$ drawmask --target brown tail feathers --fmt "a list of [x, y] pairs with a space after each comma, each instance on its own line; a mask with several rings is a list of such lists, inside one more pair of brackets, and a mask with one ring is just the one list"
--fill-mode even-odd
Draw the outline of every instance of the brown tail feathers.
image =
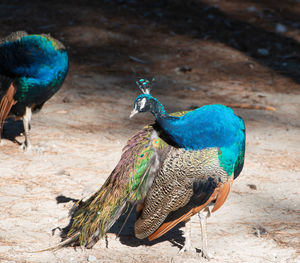
[[175, 220], [168, 222], [164, 223], [153, 233], [148, 237], [149, 241], [151, 241], [157, 238], [158, 238], [167, 232], [174, 227], [174, 226], [183, 221], [186, 221], [194, 215], [199, 212], [203, 209], [210, 203], [215, 200], [215, 205], [212, 211], [214, 212], [215, 211], [221, 207], [227, 198], [227, 197], [229, 193], [232, 182], [232, 180], [229, 180], [228, 182], [215, 189], [215, 190], [210, 197], [205, 203], [198, 207], [196, 207], [192, 209], [188, 212]]
[[12, 106], [18, 101], [14, 100], [14, 96], [16, 92], [16, 88], [12, 82], [11, 84], [7, 90], [7, 91], [0, 101], [0, 140], [1, 138], [2, 131], [3, 129], [3, 125], [5, 120], [8, 116]]

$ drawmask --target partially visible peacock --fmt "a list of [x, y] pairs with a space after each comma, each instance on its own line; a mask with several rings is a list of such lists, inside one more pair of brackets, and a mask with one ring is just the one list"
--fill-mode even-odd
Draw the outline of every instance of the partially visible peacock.
[[25, 32], [19, 31], [11, 34], [5, 38], [0, 39], [0, 140], [4, 122], [7, 117], [12, 116], [23, 119], [24, 130], [25, 134], [25, 141], [22, 147], [26, 150], [31, 148], [29, 133], [30, 122], [32, 113], [41, 109], [44, 103], [52, 97], [58, 90], [61, 86], [68, 72], [68, 54], [63, 44], [49, 35], [42, 34], [40, 35], [29, 35]]
[[[127, 208], [130, 203], [137, 204], [137, 220], [135, 224], [135, 236], [140, 239], [148, 237], [150, 241], [164, 234], [180, 222], [189, 220], [192, 216], [200, 211], [203, 243], [202, 252], [207, 258], [205, 221], [211, 210], [215, 211], [225, 202], [234, 178], [238, 176], [242, 169], [244, 161], [245, 141], [245, 128], [243, 120], [234, 114], [230, 108], [220, 105], [207, 105], [192, 111], [167, 114], [162, 104], [155, 98], [150, 95], [149, 82], [143, 79], [138, 82], [144, 94], [137, 97], [135, 101], [131, 117], [138, 112], [150, 112], [154, 115], [156, 120], [155, 124], [147, 126], [132, 137], [124, 148], [123, 153], [119, 162], [100, 190], [87, 200], [79, 205], [72, 215], [73, 222], [64, 242], [59, 245], [59, 247], [69, 244], [78, 244], [82, 246], [91, 247], [104, 235]], [[184, 250], [190, 248], [188, 230]]]

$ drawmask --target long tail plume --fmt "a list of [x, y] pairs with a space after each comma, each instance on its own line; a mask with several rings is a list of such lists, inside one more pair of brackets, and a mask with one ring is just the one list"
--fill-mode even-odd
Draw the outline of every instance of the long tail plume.
[[72, 225], [66, 237], [69, 242], [63, 245], [76, 244], [87, 247], [92, 247], [99, 239], [103, 237], [127, 207], [127, 201], [126, 203], [127, 195], [125, 190], [120, 187], [112, 186], [110, 178], [109, 177], [105, 183], [98, 192], [97, 192], [86, 201], [79, 204], [72, 214]]

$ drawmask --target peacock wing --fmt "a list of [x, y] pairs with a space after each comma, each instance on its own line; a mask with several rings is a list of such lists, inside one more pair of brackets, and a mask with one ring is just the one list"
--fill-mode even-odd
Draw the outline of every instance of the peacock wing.
[[12, 79], [6, 76], [2, 75], [0, 75], [0, 139], [2, 133], [4, 121], [8, 116], [11, 108], [16, 102], [14, 98], [14, 96], [16, 92], [16, 87], [13, 83]]
[[23, 31], [18, 31], [12, 33], [6, 37], [0, 39], [0, 139], [2, 132], [4, 121], [8, 116], [11, 108], [16, 102], [14, 98], [17, 88], [13, 82], [15, 75], [11, 73], [9, 69], [8, 71], [9, 66], [6, 62], [14, 55], [7, 51], [7, 47], [5, 43], [9, 42], [13, 42], [22, 38], [22, 37], [27, 35], [27, 33]]
[[226, 199], [231, 185], [231, 180], [224, 169], [219, 164], [219, 148], [212, 148], [195, 151], [187, 151], [181, 148], [172, 148], [165, 159], [146, 196], [142, 213], [135, 224], [135, 236], [142, 239], [147, 237], [151, 240], [158, 238], [179, 223], [188, 219], [207, 205], [214, 201], [216, 206], [220, 207]]

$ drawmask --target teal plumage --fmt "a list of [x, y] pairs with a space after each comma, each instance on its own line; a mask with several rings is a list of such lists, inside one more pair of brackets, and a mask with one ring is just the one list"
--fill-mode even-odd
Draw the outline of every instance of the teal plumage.
[[28, 127], [25, 127], [30, 120], [31, 115], [31, 111], [40, 110], [44, 103], [54, 95], [61, 86], [68, 72], [68, 55], [66, 50], [62, 43], [48, 35], [29, 35], [25, 32], [20, 31], [13, 33], [0, 41], [0, 107], [1, 131], [2, 129], [4, 120], [11, 115], [18, 117], [22, 117], [24, 122], [25, 137], [25, 147], [29, 147]]
[[[243, 121], [234, 114], [232, 110], [221, 105], [206, 106], [197, 110], [195, 115], [192, 111], [180, 112], [168, 115], [165, 111], [163, 105], [149, 94], [146, 89], [141, 89], [146, 93], [136, 99], [131, 116], [139, 112], [152, 112], [156, 118], [156, 122], [152, 125], [147, 126], [132, 137], [124, 148], [121, 158], [118, 164], [101, 188], [91, 197], [86, 201], [79, 203], [72, 212], [71, 227], [64, 240], [57, 248], [69, 244], [78, 244], [82, 246], [91, 247], [106, 233], [115, 222], [127, 209], [129, 204], [137, 205], [137, 220], [135, 224], [135, 235], [139, 238], [155, 239], [164, 234], [180, 222], [189, 220], [194, 214], [209, 210], [215, 211], [222, 206], [228, 195], [233, 179], [238, 176], [242, 169], [244, 160], [245, 130]], [[188, 131], [190, 115], [194, 121], [205, 120], [202, 133], [195, 130], [180, 134], [180, 119], [185, 121], [185, 131]], [[172, 133], [171, 125], [166, 128], [163, 121], [159, 121], [158, 118], [169, 118], [177, 121], [177, 132], [181, 141]], [[193, 142], [193, 150], [191, 145], [184, 147], [183, 142], [189, 141], [183, 135], [190, 136], [205, 136], [205, 140], [198, 139]], [[225, 111], [223, 118], [212, 119]], [[212, 124], [216, 119], [220, 124]], [[207, 256], [205, 248], [203, 248], [204, 255]], [[207, 130], [211, 135], [204, 134]], [[234, 125], [229, 128], [225, 125]], [[236, 151], [233, 155], [230, 151]]]
[[[194, 214], [199, 213], [202, 231], [202, 255], [208, 258], [205, 226], [207, 217], [213, 212], [220, 208], [227, 198], [233, 181], [241, 172], [244, 164], [245, 144], [245, 126], [243, 120], [234, 114], [233, 110], [223, 105], [207, 105], [179, 116], [168, 115], [162, 104], [155, 98], [150, 95], [149, 81], [143, 79], [137, 82], [144, 94], [137, 97], [135, 101], [131, 117], [139, 112], [151, 112], [162, 130], [181, 151], [175, 150], [175, 154], [165, 160], [162, 165], [143, 201], [143, 209], [140, 216], [135, 225], [135, 232], [137, 237], [142, 238], [148, 237], [151, 241], [164, 234], [180, 222], [187, 222]], [[184, 246], [185, 251], [191, 248]]]
[[[244, 133], [245, 128], [243, 120], [234, 114], [233, 110], [223, 105], [207, 105], [189, 112], [183, 116], [179, 117], [170, 116], [166, 112], [162, 104], [147, 92], [137, 97], [134, 103], [135, 109], [132, 114], [149, 111], [155, 116], [156, 120], [164, 130], [178, 146], [188, 150], [199, 150], [210, 147], [220, 147], [222, 154], [219, 156], [223, 166], [230, 175], [234, 170], [235, 162], [240, 154], [244, 147], [245, 136]], [[140, 85], [148, 85], [148, 82], [142, 79]]]

